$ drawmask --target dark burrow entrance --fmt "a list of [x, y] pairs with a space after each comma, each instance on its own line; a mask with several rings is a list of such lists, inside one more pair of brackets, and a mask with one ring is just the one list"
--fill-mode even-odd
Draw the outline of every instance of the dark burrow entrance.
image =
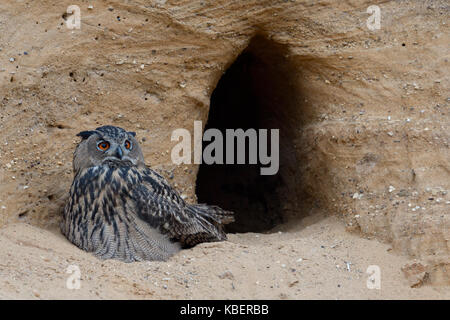
[[[294, 137], [296, 125], [295, 109], [297, 93], [293, 84], [292, 75], [295, 69], [287, 61], [287, 48], [273, 42], [262, 36], [255, 36], [247, 47], [220, 79], [212, 95], [209, 114], [205, 129], [216, 128], [222, 132], [225, 144], [225, 129], [279, 129], [279, 172], [274, 175], [260, 175], [260, 166], [267, 167], [267, 165], [257, 164], [201, 164], [198, 172], [196, 190], [199, 203], [214, 204], [235, 212], [235, 222], [226, 226], [226, 232], [260, 232], [267, 231], [283, 221], [288, 210], [294, 210], [296, 206], [295, 186], [296, 156], [294, 145]], [[270, 146], [270, 131], [268, 132], [269, 154], [274, 151], [274, 146]], [[246, 150], [246, 163], [248, 163], [248, 144]], [[210, 143], [204, 141], [203, 148]], [[226, 150], [224, 150], [224, 159], [226, 159]]]

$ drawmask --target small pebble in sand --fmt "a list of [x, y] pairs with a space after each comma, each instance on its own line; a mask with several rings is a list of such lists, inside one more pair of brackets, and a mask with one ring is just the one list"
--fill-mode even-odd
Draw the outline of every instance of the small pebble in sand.
[[362, 199], [363, 195], [363, 194], [358, 193], [354, 193], [352, 197], [354, 199]]
[[351, 262], [344, 262], [346, 263], [347, 271], [349, 271], [350, 273], [351, 269], [350, 268]]
[[234, 276], [232, 272], [230, 271], [226, 271], [221, 274], [217, 276], [221, 279], [228, 279], [233, 280], [234, 278]]

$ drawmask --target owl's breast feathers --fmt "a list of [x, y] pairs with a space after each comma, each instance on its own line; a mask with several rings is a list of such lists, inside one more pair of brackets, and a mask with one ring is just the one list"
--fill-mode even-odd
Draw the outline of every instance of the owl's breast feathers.
[[177, 251], [179, 242], [182, 246], [192, 246], [200, 242], [225, 240], [226, 236], [222, 229], [222, 225], [233, 221], [233, 214], [218, 207], [202, 204], [188, 205], [161, 175], [146, 167], [122, 166], [111, 164], [87, 168], [77, 173], [71, 187], [69, 200], [65, 208], [61, 229], [68, 239], [84, 250], [93, 252], [103, 258], [116, 258], [124, 261], [147, 260], [164, 260]]

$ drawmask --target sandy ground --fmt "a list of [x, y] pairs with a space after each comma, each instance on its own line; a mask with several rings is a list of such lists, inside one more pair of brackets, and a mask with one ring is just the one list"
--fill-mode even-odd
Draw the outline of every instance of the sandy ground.
[[[227, 242], [202, 244], [188, 250], [183, 250], [166, 262], [145, 262], [128, 264], [112, 260], [102, 261], [70, 244], [57, 230], [44, 230], [24, 223], [12, 224], [0, 230], [0, 298], [5, 299], [206, 299], [450, 299], [450, 288], [425, 286], [411, 289], [400, 268], [409, 260], [393, 253], [389, 245], [359, 237], [345, 231], [342, 222], [335, 217], [316, 216], [303, 219], [302, 225], [290, 226], [283, 225], [269, 234], [230, 234]], [[369, 276], [366, 272], [369, 265], [379, 265], [381, 273], [381, 289], [368, 289], [367, 280]], [[68, 289], [67, 280], [76, 277], [76, 273], [70, 274], [66, 272], [70, 265], [79, 267], [80, 275], [80, 289]]]

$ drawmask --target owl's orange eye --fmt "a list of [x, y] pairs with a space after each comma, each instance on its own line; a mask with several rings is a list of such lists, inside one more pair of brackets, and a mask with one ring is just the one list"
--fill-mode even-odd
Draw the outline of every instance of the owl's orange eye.
[[131, 142], [128, 140], [126, 140], [124, 144], [125, 148], [129, 150], [130, 148], [131, 150]]
[[109, 142], [105, 141], [102, 141], [97, 144], [97, 148], [102, 151], [104, 151], [108, 150], [110, 146]]

